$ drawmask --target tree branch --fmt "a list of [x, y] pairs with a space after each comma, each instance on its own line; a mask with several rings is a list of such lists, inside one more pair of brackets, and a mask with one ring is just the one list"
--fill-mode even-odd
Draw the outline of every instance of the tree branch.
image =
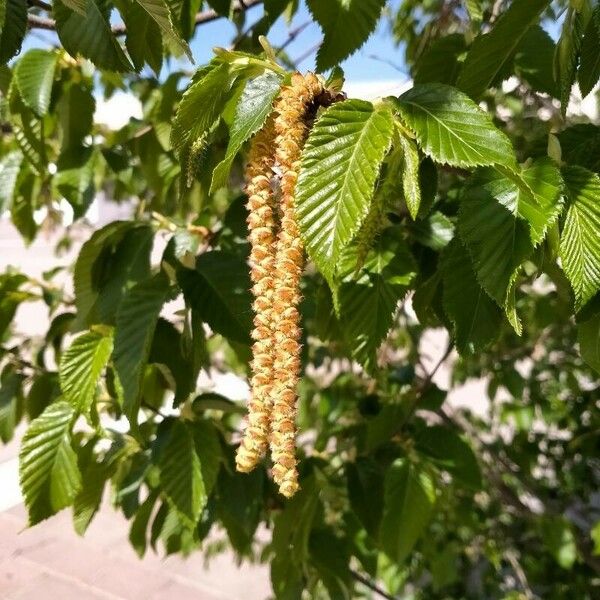
[[36, 7], [41, 9], [47, 12], [51, 12], [52, 10], [52, 6], [43, 0], [28, 0], [28, 5], [31, 7]]
[[[33, 15], [28, 15], [28, 25], [30, 29], [34, 28], [55, 31], [56, 29], [56, 24], [54, 20]], [[194, 23], [195, 27], [218, 19], [222, 16], [211, 9], [196, 14]], [[245, 0], [242, 2], [238, 0], [233, 8], [234, 12], [243, 12], [257, 5], [262, 4], [263, 0]], [[112, 33], [116, 36], [121, 36], [127, 33], [125, 25], [120, 24], [112, 27]], [[32, 0], [32, 4], [42, 8], [42, 4], [47, 5], [43, 0]]]
[[397, 600], [394, 596], [390, 595], [380, 588], [373, 582], [356, 571], [351, 569], [350, 572], [353, 578], [386, 600]]

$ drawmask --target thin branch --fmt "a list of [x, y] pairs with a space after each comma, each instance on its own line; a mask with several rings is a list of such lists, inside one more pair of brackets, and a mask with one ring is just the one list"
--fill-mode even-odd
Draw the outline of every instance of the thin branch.
[[397, 600], [394, 596], [390, 595], [380, 588], [373, 582], [356, 571], [350, 568], [350, 572], [353, 578], [383, 598], [387, 600]]
[[[40, 17], [36, 15], [28, 15], [28, 24], [29, 28], [43, 29], [52, 31], [56, 30], [56, 24], [54, 20]], [[194, 22], [195, 27], [199, 25], [213, 21], [223, 17], [211, 9], [197, 13]], [[233, 8], [234, 12], [243, 12], [257, 5], [262, 4], [263, 0], [245, 0], [243, 3], [238, 0], [236, 4]], [[121, 36], [127, 33], [125, 25], [121, 24], [112, 27], [112, 33], [116, 36]], [[40, 0], [33, 0], [36, 2], [42, 1]]]
[[321, 46], [322, 42], [320, 40], [320, 42], [316, 44], [310, 48], [305, 52], [296, 58], [293, 62], [298, 65], [310, 57], [313, 53], [317, 51], [320, 46]]
[[52, 6], [43, 0], [28, 0], [28, 5], [31, 7], [36, 7], [41, 9], [47, 12], [51, 12], [52, 10]]

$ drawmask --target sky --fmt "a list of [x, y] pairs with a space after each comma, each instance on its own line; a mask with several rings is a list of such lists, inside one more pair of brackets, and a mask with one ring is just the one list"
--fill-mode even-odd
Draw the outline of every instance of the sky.
[[[386, 19], [382, 19], [377, 30], [372, 34], [364, 46], [351, 57], [342, 63], [348, 82], [375, 82], [392, 81], [396, 83], [407, 81], [408, 77], [404, 70], [402, 49], [395, 47], [389, 29], [389, 24]], [[308, 23], [299, 35], [287, 48], [289, 55], [294, 61], [312, 49], [314, 51], [298, 65], [301, 70], [309, 70], [315, 67], [314, 59], [317, 47], [322, 37], [321, 29], [312, 19], [304, 2], [302, 0], [298, 11], [289, 27], [282, 17], [275, 23], [269, 35], [269, 40], [275, 48], [287, 40], [289, 31]], [[197, 67], [211, 60], [213, 47], [218, 46], [226, 47], [230, 44], [236, 33], [234, 25], [225, 18], [200, 25], [191, 44], [192, 51]], [[34, 30], [26, 39], [22, 52], [32, 47], [47, 47], [55, 43], [56, 37], [48, 32]], [[259, 5], [247, 10], [247, 25], [259, 20], [263, 13], [263, 7]], [[170, 69], [190, 69], [194, 67], [185, 58], [170, 65]], [[393, 0], [388, 4], [392, 7], [399, 4], [401, 0]], [[114, 14], [113, 22], [119, 22], [118, 15]], [[168, 67], [164, 67], [160, 76], [164, 76]]]

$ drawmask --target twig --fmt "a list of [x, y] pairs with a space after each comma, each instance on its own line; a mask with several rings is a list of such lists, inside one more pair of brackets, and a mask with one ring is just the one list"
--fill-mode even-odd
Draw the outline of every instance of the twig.
[[397, 600], [395, 597], [389, 594], [380, 588], [373, 582], [359, 573], [352, 569], [350, 569], [351, 576], [374, 592], [387, 600]]
[[28, 0], [28, 5], [32, 7], [36, 7], [41, 9], [47, 12], [51, 12], [52, 8], [50, 4], [49, 4], [43, 0]]
[[283, 44], [277, 48], [277, 54], [281, 53], [281, 52], [293, 42], [311, 23], [311, 21], [307, 21], [295, 28], [289, 31], [287, 38]]
[[[43, 29], [52, 31], [56, 30], [56, 22], [52, 19], [43, 18], [36, 15], [28, 15], [28, 26], [31, 28]], [[211, 9], [197, 13], [193, 24], [196, 26], [219, 19], [223, 17]], [[245, 0], [243, 3], [239, 0], [233, 8], [234, 12], [242, 12], [247, 10], [262, 3], [264, 0]], [[112, 27], [112, 33], [116, 36], [121, 36], [127, 34], [126, 25], [120, 24]]]
[[316, 44], [310, 48], [305, 52], [295, 59], [293, 62], [298, 65], [308, 58], [321, 46], [322, 42], [320, 40], [320, 42]]

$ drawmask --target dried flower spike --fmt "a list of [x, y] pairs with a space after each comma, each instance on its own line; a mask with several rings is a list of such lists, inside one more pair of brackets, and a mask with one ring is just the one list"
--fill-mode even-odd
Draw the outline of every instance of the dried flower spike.
[[237, 471], [248, 472], [254, 469], [266, 452], [268, 445], [272, 404], [271, 395], [273, 384], [273, 334], [272, 325], [276, 240], [276, 228], [275, 201], [271, 183], [272, 168], [274, 163], [273, 148], [275, 136], [273, 119], [271, 117], [252, 141], [246, 172], [246, 183], [250, 252], [251, 278], [253, 283], [254, 309], [253, 351], [251, 393], [246, 429], [236, 457]]
[[273, 402], [270, 445], [273, 463], [273, 477], [283, 495], [290, 498], [298, 489], [297, 460], [295, 454], [297, 386], [300, 372], [300, 341], [301, 333], [298, 307], [300, 300], [300, 281], [304, 263], [303, 247], [295, 215], [295, 189], [300, 163], [300, 154], [309, 131], [308, 118], [315, 101], [323, 92], [323, 84], [312, 72], [305, 77], [297, 73], [292, 76], [291, 84], [283, 89], [275, 104], [276, 158], [281, 174], [280, 228], [277, 238], [275, 267], [274, 320], [274, 385], [272, 391]]

